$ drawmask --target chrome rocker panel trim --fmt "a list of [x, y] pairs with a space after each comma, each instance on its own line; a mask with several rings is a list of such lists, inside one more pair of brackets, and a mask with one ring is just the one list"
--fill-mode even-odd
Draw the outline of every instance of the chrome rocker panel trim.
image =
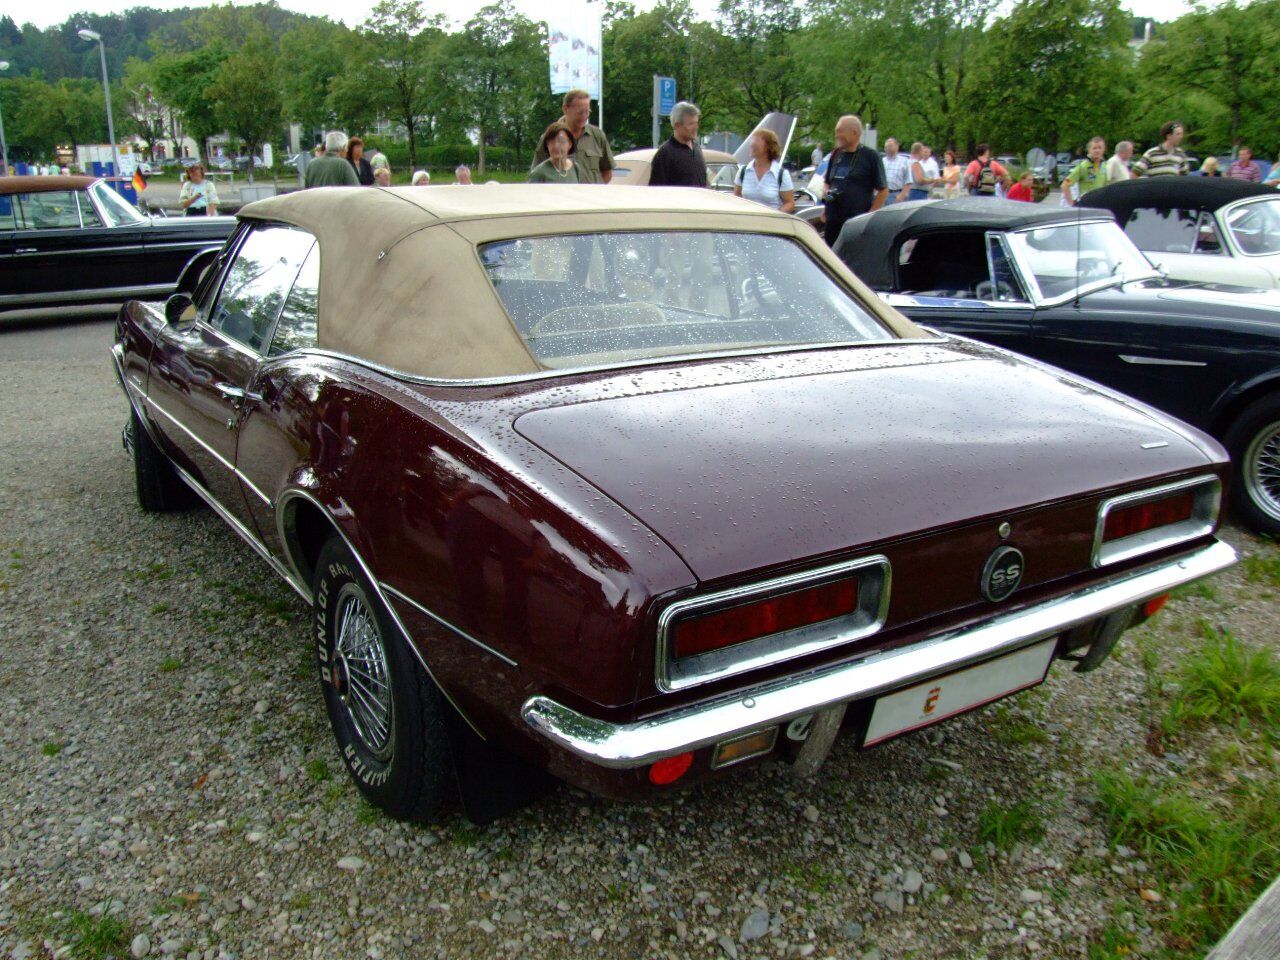
[[872, 655], [860, 661], [821, 668], [757, 686], [723, 698], [685, 706], [633, 723], [615, 724], [584, 715], [545, 696], [533, 696], [524, 703], [521, 714], [528, 725], [560, 747], [601, 766], [620, 769], [644, 766], [658, 759], [703, 747], [740, 733], [756, 730], [837, 704], [855, 701], [927, 680], [1008, 653], [1227, 568], [1238, 559], [1233, 547], [1216, 541], [1189, 554], [1017, 611], [997, 616], [977, 626], [944, 634], [902, 649]]

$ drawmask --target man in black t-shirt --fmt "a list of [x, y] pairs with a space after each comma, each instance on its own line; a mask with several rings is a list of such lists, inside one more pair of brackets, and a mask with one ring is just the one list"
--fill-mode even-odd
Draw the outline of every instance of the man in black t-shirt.
[[875, 150], [860, 144], [863, 128], [862, 122], [857, 116], [847, 115], [840, 118], [835, 127], [836, 146], [829, 159], [825, 178], [826, 188], [824, 195], [824, 236], [828, 245], [833, 246], [839, 236], [841, 228], [848, 219], [883, 206], [888, 195], [884, 166]]
[[651, 164], [649, 186], [685, 186], [706, 188], [708, 184], [708, 170], [697, 138], [700, 115], [699, 109], [693, 103], [681, 102], [674, 105], [671, 113], [672, 137], [658, 149]]

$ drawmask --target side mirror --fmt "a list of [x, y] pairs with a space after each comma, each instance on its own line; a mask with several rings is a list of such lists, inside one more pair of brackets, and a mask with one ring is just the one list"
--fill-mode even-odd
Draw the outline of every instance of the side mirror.
[[195, 319], [195, 306], [192, 297], [186, 293], [180, 292], [172, 295], [167, 299], [164, 309], [166, 321], [170, 326]]

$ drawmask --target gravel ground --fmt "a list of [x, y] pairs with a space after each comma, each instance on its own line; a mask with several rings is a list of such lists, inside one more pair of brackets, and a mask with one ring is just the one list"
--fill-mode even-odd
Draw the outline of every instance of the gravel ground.
[[[565, 788], [528, 810], [481, 830], [454, 814], [434, 827], [396, 825], [363, 804], [345, 776], [329, 733], [307, 643], [307, 609], [220, 521], [207, 511], [159, 517], [140, 513], [119, 435], [128, 409], [108, 363], [109, 323], [0, 331], [0, 407], [7, 411], [0, 465], [0, 717], [0, 956], [66, 956], [70, 925], [113, 916], [127, 946], [84, 955], [265, 958], [452, 957], [928, 958], [1081, 957], [1108, 922], [1134, 930], [1146, 955], [1158, 942], [1161, 905], [1141, 896], [1151, 871], [1133, 852], [1108, 847], [1090, 778], [1099, 768], [1121, 766], [1159, 778], [1186, 778], [1187, 756], [1155, 756], [1144, 745], [1149, 717], [1138, 640], [1172, 656], [1195, 643], [1193, 624], [1206, 615], [1254, 642], [1275, 644], [1276, 607], [1236, 570], [1127, 637], [1115, 659], [1086, 677], [1058, 666], [1042, 689], [862, 755], [841, 743], [816, 777], [800, 783], [780, 768], [764, 768], [648, 806], [614, 805]], [[1043, 815], [1044, 839], [1001, 849], [979, 839], [983, 822], [1021, 802]], [[1233, 528], [1226, 539], [1249, 551], [1271, 549]]]

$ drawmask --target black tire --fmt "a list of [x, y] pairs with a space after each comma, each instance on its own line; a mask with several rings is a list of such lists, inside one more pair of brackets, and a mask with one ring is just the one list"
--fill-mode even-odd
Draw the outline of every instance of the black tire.
[[1238, 517], [1245, 525], [1258, 532], [1270, 535], [1280, 534], [1280, 393], [1261, 398], [1250, 405], [1236, 418], [1225, 436], [1224, 443], [1231, 454], [1235, 472], [1232, 494], [1232, 501]]
[[[387, 613], [344, 541], [334, 534], [320, 551], [314, 586], [314, 624], [320, 680], [332, 728], [345, 765], [360, 792], [372, 804], [396, 820], [424, 822], [436, 817], [456, 786], [446, 723], [449, 706]], [[346, 637], [340, 636], [345, 617], [348, 629]], [[378, 687], [379, 674], [386, 687]]]
[[195, 505], [196, 497], [176, 472], [170, 461], [158, 448], [141, 422], [136, 412], [131, 412], [128, 427], [133, 453], [136, 493], [140, 507], [147, 512], [170, 512], [188, 509]]

